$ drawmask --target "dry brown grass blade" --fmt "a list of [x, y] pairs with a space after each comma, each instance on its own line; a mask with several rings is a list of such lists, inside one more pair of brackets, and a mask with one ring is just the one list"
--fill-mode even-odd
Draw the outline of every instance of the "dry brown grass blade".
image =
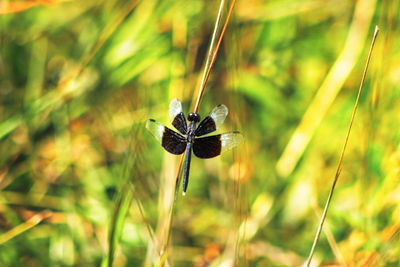
[[236, 0], [233, 0], [229, 8], [228, 14], [221, 32], [220, 36], [213, 52], [213, 46], [217, 33], [220, 18], [222, 14], [222, 10], [225, 1], [221, 0], [220, 8], [218, 14], [209, 50], [208, 56], [203, 75], [201, 81], [196, 100], [193, 112], [197, 112], [207, 83], [210, 75], [211, 74], [211, 70], [214, 64], [223, 38], [228, 24], [230, 20], [231, 15], [232, 15]]
[[376, 26], [367, 59], [363, 73], [361, 81], [356, 100], [354, 106], [349, 125], [342, 151], [340, 157], [331, 189], [329, 193], [321, 219], [319, 225], [317, 229], [316, 235], [308, 258], [306, 264], [307, 267], [310, 266], [311, 261], [316, 247], [318, 243], [324, 222], [326, 218], [329, 207], [336, 185], [341, 172], [344, 155], [348, 142], [354, 120], [355, 116], [357, 110], [360, 97], [363, 87], [365, 79], [372, 53], [379, 30], [377, 26]]
[[[330, 225], [325, 225], [325, 227], [323, 230], [329, 244], [334, 255], [335, 256], [339, 266], [343, 267], [347, 267], [348, 266], [342, 253], [341, 252], [339, 247], [329, 226]], [[322, 211], [317, 205], [316, 201], [313, 201], [312, 205], [315, 212], [316, 218], [320, 218], [322, 215]]]
[[[163, 266], [167, 263], [168, 253], [168, 246], [170, 237], [176, 193], [178, 189], [179, 182], [178, 178], [181, 171], [182, 161], [182, 157], [180, 158], [178, 170], [178, 175], [174, 175], [176, 172], [176, 162], [172, 163], [173, 159], [169, 157], [167, 157], [164, 167], [160, 188], [162, 188], [159, 195], [159, 209], [160, 213], [156, 233], [156, 247], [151, 248], [147, 256], [146, 263], [147, 265], [152, 264]], [[214, 45], [220, 26], [220, 21], [222, 17], [223, 9], [226, 0], [221, 0], [219, 9], [212, 37], [210, 45], [210, 48], [201, 82], [194, 110], [194, 112], [197, 112], [206, 85], [211, 72], [212, 67], [216, 59], [217, 54], [232, 13], [236, 0], [233, 1], [229, 9], [227, 17], [214, 49]]]
[[368, 36], [368, 30], [373, 17], [376, 4], [376, 0], [370, 1], [358, 1], [354, 12], [353, 21], [349, 30], [347, 39], [343, 50], [330, 70], [312, 102], [305, 113], [300, 123], [294, 132], [276, 166], [277, 170], [280, 175], [285, 177], [291, 174], [296, 165], [306, 148], [316, 130], [322, 121], [324, 116], [336, 97], [345, 81], [350, 74], [353, 68], [358, 60]]
[[11, 239], [21, 234], [37, 225], [44, 220], [51, 216], [53, 214], [49, 211], [44, 211], [34, 215], [25, 222], [15, 227], [7, 232], [0, 235], [0, 244], [4, 244], [5, 243]]

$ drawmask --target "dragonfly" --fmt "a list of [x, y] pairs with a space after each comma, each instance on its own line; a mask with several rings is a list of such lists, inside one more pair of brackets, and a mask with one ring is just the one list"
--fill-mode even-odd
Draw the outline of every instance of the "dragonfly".
[[192, 152], [199, 158], [207, 159], [215, 157], [235, 147], [242, 142], [243, 138], [239, 131], [234, 131], [221, 134], [212, 135], [208, 135], [218, 129], [224, 121], [228, 113], [228, 109], [224, 104], [217, 105], [200, 123], [200, 115], [195, 112], [188, 113], [187, 120], [182, 110], [182, 103], [176, 98], [170, 102], [169, 111], [170, 118], [174, 127], [178, 132], [175, 131], [152, 119], [147, 120], [146, 125], [147, 130], [151, 133], [166, 151], [179, 156], [185, 152], [183, 174], [183, 195], [185, 195], [188, 187], [190, 165]]

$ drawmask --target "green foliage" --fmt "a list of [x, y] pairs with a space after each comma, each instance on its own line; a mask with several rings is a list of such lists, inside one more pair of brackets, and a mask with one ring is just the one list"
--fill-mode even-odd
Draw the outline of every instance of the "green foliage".
[[378, 24], [382, 30], [375, 49], [338, 184], [315, 257], [316, 263], [321, 265], [338, 264], [374, 266], [395, 266], [399, 264], [399, 172], [400, 168], [399, 87], [399, 18], [397, 1], [238, 1], [199, 109], [203, 117], [221, 102], [229, 108], [229, 115], [221, 131], [239, 130], [245, 136], [245, 144], [215, 159], [203, 160], [193, 157], [188, 192], [184, 198], [175, 187], [180, 158], [166, 153], [144, 128], [144, 122], [150, 117], [168, 125], [168, 103], [176, 97], [182, 100], [184, 111], [189, 112], [201, 74], [218, 8], [219, 1], [148, 0], [144, 1], [90, 1], [36, 1], [41, 4], [18, 12], [10, 11], [15, 1], [0, 4], [1, 15], [0, 30], [0, 266], [208, 266], [300, 266], [307, 258], [319, 219], [332, 182], [358, 88], [374, 26]]

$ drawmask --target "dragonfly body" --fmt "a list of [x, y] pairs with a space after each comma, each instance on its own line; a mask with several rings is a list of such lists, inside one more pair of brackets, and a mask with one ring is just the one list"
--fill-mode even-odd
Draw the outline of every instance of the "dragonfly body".
[[183, 192], [185, 193], [187, 189], [189, 179], [189, 175], [191, 159], [192, 148], [193, 144], [191, 143], [187, 143], [184, 162], [183, 177]]
[[239, 132], [233, 132], [202, 137], [216, 130], [223, 122], [227, 116], [228, 110], [225, 105], [219, 105], [214, 108], [213, 111], [200, 122], [200, 114], [192, 112], [188, 115], [187, 120], [190, 124], [187, 124], [186, 119], [182, 111], [182, 106], [178, 99], [172, 99], [170, 106], [170, 116], [172, 120], [172, 125], [181, 133], [177, 133], [152, 119], [147, 120], [146, 127], [169, 153], [178, 155], [185, 152], [183, 175], [183, 193], [185, 193], [188, 185], [191, 157], [192, 151], [198, 158], [211, 158], [220, 155], [221, 153], [234, 147], [243, 139]]
[[189, 175], [191, 159], [192, 149], [195, 138], [196, 125], [200, 120], [200, 115], [197, 113], [190, 113], [188, 117], [188, 119], [190, 122], [189, 126], [187, 130], [187, 135], [186, 137], [187, 143], [184, 162], [183, 177], [183, 192], [185, 193], [187, 189], [189, 179]]

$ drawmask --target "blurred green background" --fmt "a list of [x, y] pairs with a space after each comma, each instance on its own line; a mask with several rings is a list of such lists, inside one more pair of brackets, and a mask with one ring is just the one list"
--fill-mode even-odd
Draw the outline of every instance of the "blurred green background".
[[[104, 266], [112, 260], [115, 266], [300, 266], [306, 259], [335, 173], [375, 25], [379, 25], [381, 31], [375, 48], [344, 161], [343, 168], [314, 260], [313, 266], [399, 266], [400, 193], [399, 100], [400, 65], [399, 28], [399, 1], [291, 0], [280, 1], [240, 0], [236, 5], [199, 110], [204, 117], [217, 104], [224, 103], [230, 111], [222, 131], [240, 130], [246, 141], [233, 151], [213, 159], [203, 160], [193, 157], [187, 196], [173, 193], [180, 158], [167, 153], [145, 129], [145, 121], [151, 117], [169, 126], [168, 106], [171, 99], [177, 97], [183, 102], [184, 111], [189, 112], [205, 59], [219, 5], [218, 1], [181, 0], [103, 1], [34, 0], [29, 1], [2, 1], [0, 5], [0, 266]], [[225, 3], [223, 20], [229, 6]]]

